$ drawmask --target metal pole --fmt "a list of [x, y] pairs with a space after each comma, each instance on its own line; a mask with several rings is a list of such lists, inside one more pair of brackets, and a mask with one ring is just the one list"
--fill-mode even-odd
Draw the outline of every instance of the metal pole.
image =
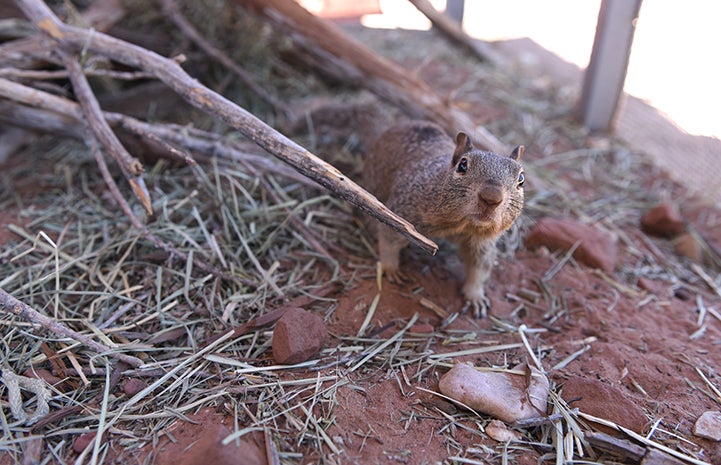
[[611, 130], [625, 80], [634, 32], [642, 0], [603, 0], [600, 9], [593, 49], [588, 67], [585, 73], [579, 108], [579, 115], [584, 125], [595, 131], [606, 131]]

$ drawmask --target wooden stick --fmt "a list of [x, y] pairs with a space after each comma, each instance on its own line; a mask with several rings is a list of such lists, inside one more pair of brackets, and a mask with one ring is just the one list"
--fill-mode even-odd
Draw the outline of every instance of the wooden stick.
[[2, 289], [0, 289], [0, 309], [6, 312], [17, 316], [33, 324], [37, 324], [61, 337], [68, 337], [81, 343], [95, 352], [114, 357], [134, 367], [139, 367], [145, 363], [138, 358], [120, 353], [109, 347], [95, 341], [85, 335], [78, 333], [53, 319], [42, 314], [28, 305], [13, 297]]
[[124, 175], [130, 184], [135, 194], [148, 214], [153, 215], [152, 200], [142, 177], [144, 169], [142, 164], [126, 150], [115, 135], [103, 116], [100, 106], [76, 58], [65, 51], [60, 51], [77, 99], [85, 117], [85, 121], [93, 136], [118, 163]]
[[292, 166], [298, 171], [404, 235], [408, 240], [432, 254], [437, 251], [437, 245], [417, 231], [414, 226], [396, 214], [334, 167], [278, 132], [244, 109], [204, 86], [190, 76], [174, 61], [147, 50], [101, 33], [70, 26], [60, 21], [41, 0], [16, 0], [17, 4], [28, 18], [40, 29], [60, 44], [100, 54], [129, 66], [135, 67], [150, 73], [165, 83], [192, 105], [220, 119], [243, 134], [264, 149]]
[[[190, 152], [208, 157], [216, 156], [230, 160], [240, 160], [266, 172], [270, 171], [303, 184], [317, 186], [314, 182], [286, 165], [279, 165], [269, 158], [254, 154], [243, 148], [243, 143], [217, 134], [173, 124], [148, 123], [120, 113], [103, 112], [104, 117], [113, 128], [121, 128], [141, 138], [152, 145], [156, 141], [166, 147], [166, 143], [180, 147]], [[0, 78], [0, 96], [6, 100], [0, 100], [0, 120], [8, 124], [35, 130], [52, 132], [75, 138], [83, 139], [85, 135], [81, 124], [83, 120], [82, 111], [77, 103], [61, 97], [5, 79]], [[187, 153], [177, 155], [192, 166], [196, 162]], [[174, 156], [169, 148], [164, 149]]]
[[453, 42], [460, 45], [482, 61], [494, 64], [500, 61], [499, 57], [483, 42], [475, 40], [466, 34], [460, 24], [459, 24], [445, 14], [435, 9], [429, 0], [409, 0], [417, 9], [429, 19], [435, 28]]

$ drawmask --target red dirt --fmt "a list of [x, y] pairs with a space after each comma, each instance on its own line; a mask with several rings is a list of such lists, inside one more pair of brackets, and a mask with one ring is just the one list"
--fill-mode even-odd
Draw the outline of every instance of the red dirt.
[[[646, 411], [649, 425], [660, 418], [662, 428], [690, 438], [693, 422], [705, 411], [719, 408], [703, 391], [704, 387], [693, 367], [702, 367], [707, 372], [714, 372], [721, 362], [717, 347], [721, 337], [721, 321], [711, 320], [703, 337], [693, 340], [689, 337], [698, 329], [695, 299], [685, 300], [674, 297], [671, 283], [653, 282], [655, 291], [634, 299], [617, 295], [608, 284], [591, 270], [568, 265], [549, 283], [558, 293], [566, 297], [569, 314], [539, 337], [538, 343], [551, 348], [544, 361], [552, 379], [559, 383], [573, 375], [600, 381], [619, 390], [626, 398]], [[343, 432], [344, 443], [350, 455], [376, 464], [390, 451], [409, 450], [408, 463], [442, 460], [450, 454], [444, 447], [417, 449], [418, 445], [432, 444], [440, 439], [433, 433], [445, 423], [436, 415], [430, 414], [423, 405], [424, 394], [417, 392], [403, 397], [395, 378], [384, 380], [384, 373], [378, 373], [370, 384], [366, 378], [362, 385], [372, 387], [363, 395], [349, 388], [336, 414], [338, 430]], [[431, 266], [431, 273], [412, 275], [418, 282], [400, 288], [386, 284], [377, 312], [378, 327], [390, 321], [404, 321], [415, 312], [419, 312], [423, 321], [438, 325], [439, 319], [406, 294], [419, 284], [425, 289], [424, 296], [441, 305], [459, 306], [458, 281], [451, 278], [440, 260]], [[504, 320], [533, 327], [547, 326], [542, 310], [531, 310], [522, 318], [510, 317], [513, 305], [504, 297], [522, 287], [535, 288], [531, 282], [553, 265], [552, 257], [525, 251], [517, 254], [513, 261], [503, 260], [496, 270], [488, 293], [494, 304], [493, 314]], [[353, 312], [357, 299], [371, 299], [375, 290], [372, 282], [346, 293], [330, 329], [331, 333], [348, 333], [359, 327], [363, 317], [360, 311]], [[491, 323], [463, 316], [450, 327], [465, 330], [491, 329]], [[694, 438], [707, 452], [707, 460], [721, 461], [721, 445]], [[591, 348], [561, 371], [550, 368], [585, 345]], [[439, 419], [414, 420], [407, 430], [402, 429], [403, 419], [410, 410], [416, 410], [420, 418], [427, 414]], [[457, 440], [466, 446], [481, 440], [461, 433]], [[501, 335], [491, 337], [500, 343], [517, 342], [517, 338]], [[471, 361], [484, 365], [504, 362], [482, 357]], [[429, 378], [437, 380], [422, 387], [436, 390], [438, 374]], [[652, 294], [654, 300], [640, 308], [638, 303]], [[369, 434], [374, 440], [362, 441], [361, 433]], [[718, 300], [711, 300], [706, 305], [718, 305]], [[636, 385], [642, 387], [647, 395], [640, 393]], [[359, 432], [358, 425], [370, 425]], [[684, 380], [692, 380], [693, 388]]]

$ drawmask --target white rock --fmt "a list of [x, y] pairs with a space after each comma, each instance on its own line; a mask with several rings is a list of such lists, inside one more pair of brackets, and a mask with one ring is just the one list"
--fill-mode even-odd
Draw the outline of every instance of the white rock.
[[721, 441], [721, 411], [707, 411], [700, 416], [695, 423], [693, 432], [697, 436], [717, 441]]
[[530, 376], [518, 375], [501, 372], [483, 372], [477, 370], [469, 364], [458, 363], [440, 379], [439, 386], [441, 393], [477, 411], [488, 414], [507, 423], [513, 423], [520, 420], [541, 417], [546, 414], [548, 394], [550, 384], [546, 376], [538, 370], [525, 364], [514, 367], [514, 371], [520, 370], [530, 374]]
[[521, 434], [516, 431], [509, 429], [506, 424], [498, 420], [492, 420], [484, 429], [485, 433], [491, 438], [498, 442], [507, 442], [519, 440], [522, 438]]

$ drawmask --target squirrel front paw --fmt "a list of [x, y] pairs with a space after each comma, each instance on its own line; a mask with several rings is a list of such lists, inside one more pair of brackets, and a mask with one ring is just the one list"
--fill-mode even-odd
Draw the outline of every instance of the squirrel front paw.
[[473, 310], [473, 314], [475, 318], [486, 318], [491, 305], [490, 301], [487, 297], [483, 288], [476, 288], [471, 290], [464, 288], [463, 292], [466, 300], [462, 310], [463, 314], [472, 308]]
[[397, 267], [390, 266], [386, 266], [381, 263], [381, 267], [383, 274], [390, 283], [396, 284], [400, 284], [404, 282], [408, 282], [410, 280], [408, 276]]

